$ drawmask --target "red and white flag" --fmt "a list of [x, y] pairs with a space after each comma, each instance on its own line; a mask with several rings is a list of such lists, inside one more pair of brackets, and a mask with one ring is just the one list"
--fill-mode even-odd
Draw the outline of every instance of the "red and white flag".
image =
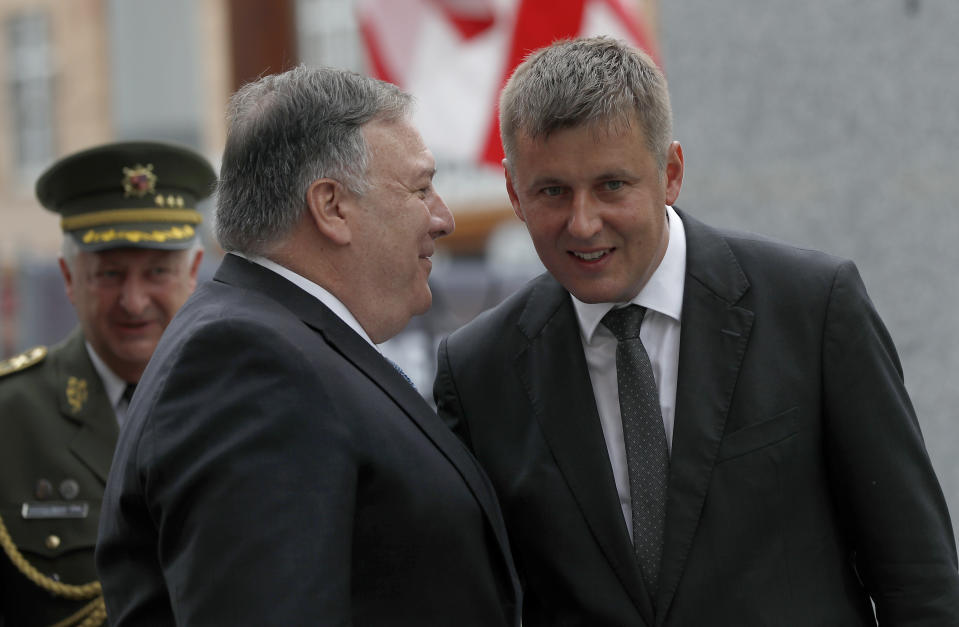
[[532, 51], [562, 38], [603, 34], [631, 42], [659, 59], [635, 0], [358, 0], [357, 6], [360, 28], [372, 75], [403, 87], [417, 97], [416, 123], [439, 162], [499, 166], [503, 155], [498, 133], [497, 106], [499, 92], [515, 66]]

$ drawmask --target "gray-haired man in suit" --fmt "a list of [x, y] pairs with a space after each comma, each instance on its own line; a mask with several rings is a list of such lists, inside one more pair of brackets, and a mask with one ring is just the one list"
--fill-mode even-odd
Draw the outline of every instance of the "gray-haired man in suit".
[[410, 97], [393, 85], [334, 69], [299, 67], [283, 74], [265, 77], [236, 92], [217, 197], [217, 236], [228, 253], [211, 283], [201, 286], [168, 328], [140, 384], [119, 444], [104, 501], [97, 560], [112, 625], [455, 625], [480, 627], [518, 625], [520, 594], [494, 490], [470, 454], [395, 367], [375, 348], [431, 305], [428, 277], [435, 240], [453, 230], [453, 217], [433, 187], [434, 160], [410, 120]]

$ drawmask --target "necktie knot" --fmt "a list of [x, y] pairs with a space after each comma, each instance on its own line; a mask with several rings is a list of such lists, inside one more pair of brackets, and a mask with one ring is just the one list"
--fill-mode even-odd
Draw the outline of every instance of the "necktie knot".
[[121, 397], [129, 404], [135, 391], [136, 385], [135, 383], [127, 383], [122, 393]]
[[646, 308], [633, 304], [626, 307], [612, 309], [604, 316], [601, 322], [616, 337], [618, 341], [639, 338], [640, 329], [646, 312]]

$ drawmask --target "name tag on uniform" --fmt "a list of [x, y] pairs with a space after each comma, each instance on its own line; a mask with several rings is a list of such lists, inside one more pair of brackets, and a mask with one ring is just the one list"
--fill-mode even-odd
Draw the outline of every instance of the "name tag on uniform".
[[22, 504], [21, 513], [23, 519], [64, 519], [87, 518], [89, 511], [89, 504], [86, 502], [26, 502]]

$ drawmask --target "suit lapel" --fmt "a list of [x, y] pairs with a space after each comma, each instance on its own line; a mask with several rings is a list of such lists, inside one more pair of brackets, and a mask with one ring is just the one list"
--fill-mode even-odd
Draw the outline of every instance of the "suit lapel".
[[515, 359], [518, 373], [526, 388], [535, 417], [562, 473], [597, 543], [644, 618], [651, 625], [653, 612], [632, 547], [619, 502], [580, 338], [580, 331], [568, 293], [552, 277], [544, 276], [537, 282], [518, 325], [530, 342]]
[[118, 425], [114, 411], [107, 397], [101, 381], [87, 353], [83, 334], [78, 328], [67, 338], [62, 349], [57, 352], [57, 363], [54, 370], [60, 410], [65, 418], [80, 425], [70, 444], [71, 452], [105, 483], [108, 475], [118, 432]]
[[329, 343], [348, 360], [367, 375], [371, 381], [390, 397], [454, 466], [478, 501], [487, 517], [491, 522], [504, 554], [509, 554], [509, 547], [505, 529], [492, 488], [466, 447], [440, 419], [419, 393], [396, 369], [386, 358], [376, 351], [346, 325], [338, 320], [321, 330]]
[[748, 341], [753, 319], [753, 312], [735, 305], [750, 286], [731, 250], [717, 232], [681, 212], [687, 239], [687, 267], [683, 303], [678, 382], [665, 531], [665, 542], [657, 605], [657, 625], [664, 622], [685, 567], [686, 561], [698, 524], [725, 426], [733, 392]]
[[330, 310], [311, 295], [270, 270], [233, 255], [227, 255], [216, 273], [215, 280], [261, 292], [285, 306], [305, 323], [322, 335], [333, 348], [366, 375], [374, 385], [384, 391], [453, 465], [474, 495], [491, 524], [507, 562], [512, 564], [506, 532], [492, 488], [466, 447], [446, 426], [416, 390], [396, 369], [391, 363]]

